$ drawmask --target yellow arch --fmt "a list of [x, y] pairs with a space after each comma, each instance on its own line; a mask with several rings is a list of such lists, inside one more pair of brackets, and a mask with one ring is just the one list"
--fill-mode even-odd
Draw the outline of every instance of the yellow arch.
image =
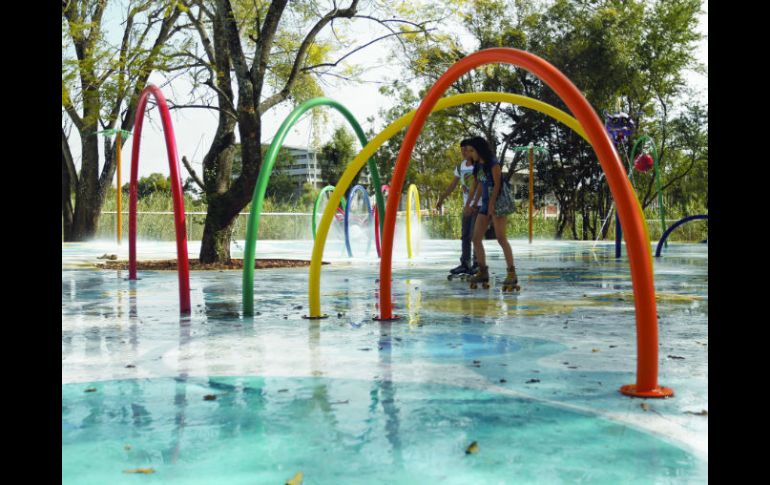
[[[413, 110], [392, 123], [367, 144], [349, 164], [338, 181], [328, 201], [317, 231], [312, 254], [308, 289], [309, 293], [310, 318], [318, 318], [322, 316], [320, 309], [320, 282], [321, 264], [326, 240], [335, 211], [329, 209], [338, 206], [342, 197], [357, 173], [380, 146], [409, 124], [417, 111]], [[431, 112], [435, 112], [461, 105], [479, 102], [499, 102], [513, 104], [538, 111], [563, 123], [574, 131], [589, 143], [587, 136], [579, 122], [573, 117], [563, 111], [548, 104], [525, 96], [507, 93], [491, 92], [478, 92], [451, 96], [440, 99]]]
[[416, 184], [411, 184], [408, 189], [408, 193], [406, 209], [406, 238], [408, 254], [410, 260], [413, 256], [411, 230], [411, 211], [412, 201], [415, 202], [417, 222], [418, 228], [421, 228], [421, 218], [419, 194]]

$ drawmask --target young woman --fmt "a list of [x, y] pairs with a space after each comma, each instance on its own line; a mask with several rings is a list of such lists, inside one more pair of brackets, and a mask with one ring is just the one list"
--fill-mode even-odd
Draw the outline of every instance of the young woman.
[[481, 205], [476, 218], [472, 242], [479, 266], [479, 272], [471, 278], [471, 288], [476, 288], [480, 282], [486, 289], [489, 281], [489, 274], [483, 244], [484, 235], [491, 219], [494, 226], [496, 236], [505, 256], [507, 267], [507, 277], [502, 284], [503, 290], [511, 289], [520, 290], [514, 264], [512, 251], [506, 236], [506, 215], [496, 215], [495, 210], [495, 205], [503, 184], [501, 166], [485, 139], [481, 137], [473, 137], [468, 140], [468, 154], [476, 163], [474, 169], [475, 180], [469, 197], [464, 207], [464, 214], [470, 214], [478, 201], [481, 197]]

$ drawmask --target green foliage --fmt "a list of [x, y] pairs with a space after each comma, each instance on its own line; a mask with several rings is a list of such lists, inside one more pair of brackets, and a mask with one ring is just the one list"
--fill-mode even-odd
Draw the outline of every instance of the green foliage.
[[324, 183], [330, 185], [335, 185], [345, 168], [353, 159], [357, 153], [355, 146], [356, 139], [352, 133], [343, 126], [339, 126], [335, 130], [330, 141], [322, 147], [319, 159]]
[[[157, 193], [167, 194], [171, 195], [171, 186], [170, 177], [166, 177], [160, 173], [153, 173], [148, 176], [141, 177], [137, 182], [137, 198], [140, 200]], [[130, 183], [125, 183], [122, 188], [123, 193], [127, 195], [129, 194], [129, 189]]]
[[[694, 59], [694, 43], [701, 38], [696, 28], [701, 0], [642, 1], [600, 0], [587, 1], [565, 0], [537, 4], [505, 0], [476, 0], [461, 7], [463, 26], [476, 44], [468, 48], [458, 32], [444, 30], [427, 37], [406, 38], [408, 52], [403, 64], [422, 82], [423, 90], [418, 97], [403, 84], [385, 88], [405, 106], [415, 107], [425, 90], [454, 62], [476, 50], [497, 46], [521, 48], [540, 56], [562, 71], [581, 90], [598, 113], [626, 111], [633, 117], [640, 134], [649, 134], [663, 146], [659, 148], [663, 182], [672, 190], [665, 203], [696, 210], [707, 197], [707, 119], [688, 109], [685, 115], [674, 114], [682, 109], [683, 77], [685, 70], [699, 68]], [[440, 159], [453, 136], [441, 139], [441, 130], [452, 132], [450, 118], [460, 123], [453, 133], [478, 134], [488, 139], [503, 160], [509, 147], [535, 144], [547, 147], [549, 155], [536, 161], [540, 193], [554, 193], [562, 210], [554, 232], [557, 238], [568, 232], [575, 238], [592, 239], [597, 236], [613, 202], [604, 175], [591, 147], [567, 128], [544, 115], [517, 107], [492, 104], [473, 104], [446, 111], [443, 128], [425, 128], [419, 143], [439, 145], [425, 149]], [[458, 79], [446, 94], [487, 90], [524, 94], [569, 111], [551, 89], [523, 69], [494, 64], [482, 66]], [[652, 204], [655, 197], [649, 178], [641, 174], [635, 182], [644, 206]], [[380, 113], [387, 122], [407, 109]], [[432, 158], [416, 149], [413, 166], [419, 157]], [[399, 147], [401, 137], [394, 137], [390, 146]], [[416, 172], [424, 174], [425, 164]], [[407, 177], [418, 178], [411, 170]], [[440, 119], [439, 112], [430, 118]], [[704, 114], [708, 107], [699, 106]]]
[[318, 189], [312, 184], [306, 181], [303, 185], [301, 194], [299, 200], [298, 205], [304, 210], [312, 210], [319, 193], [320, 193], [320, 189]]

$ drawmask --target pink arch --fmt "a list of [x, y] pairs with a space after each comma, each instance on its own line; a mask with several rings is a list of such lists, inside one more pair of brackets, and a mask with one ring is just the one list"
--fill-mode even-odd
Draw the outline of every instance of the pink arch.
[[133, 132], [129, 209], [129, 280], [137, 280], [136, 259], [137, 184], [138, 178], [138, 167], [141, 135], [146, 105], [149, 93], [154, 96], [160, 110], [169, 164], [175, 224], [179, 286], [180, 313], [188, 315], [191, 311], [189, 276], [189, 266], [185, 226], [185, 214], [183, 194], [180, 176], [179, 161], [170, 113], [165, 99], [159, 88], [150, 84], [141, 93], [137, 107], [136, 119]]

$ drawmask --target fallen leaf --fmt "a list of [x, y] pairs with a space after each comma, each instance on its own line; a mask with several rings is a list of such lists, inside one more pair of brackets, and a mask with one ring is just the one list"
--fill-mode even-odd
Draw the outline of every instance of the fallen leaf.
[[124, 473], [141, 474], [148, 474], [155, 473], [155, 470], [152, 468], [138, 468], [134, 469], [124, 470], [123, 474]]

